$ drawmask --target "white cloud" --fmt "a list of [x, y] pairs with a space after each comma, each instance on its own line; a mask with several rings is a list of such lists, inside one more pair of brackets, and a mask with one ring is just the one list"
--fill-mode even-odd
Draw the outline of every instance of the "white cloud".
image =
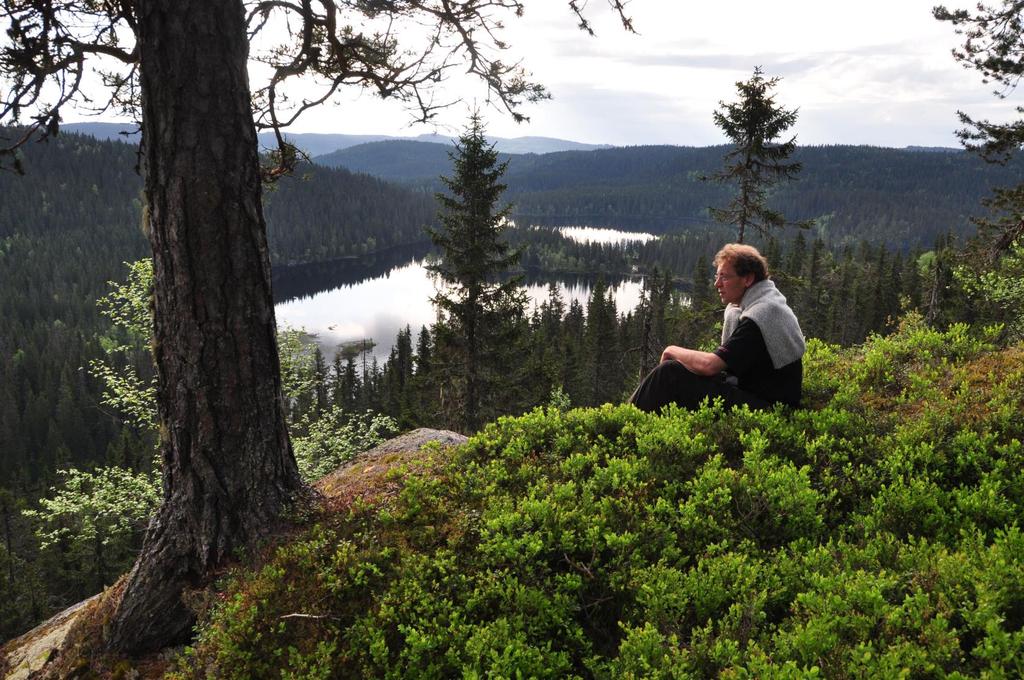
[[[954, 144], [955, 111], [1005, 119], [1021, 94], [999, 103], [977, 76], [954, 63], [949, 51], [960, 42], [950, 26], [932, 19], [933, 0], [863, 0], [857, 4], [814, 0], [719, 0], [711, 4], [672, 0], [634, 0], [627, 5], [640, 35], [627, 34], [605, 1], [595, 0], [586, 8], [598, 35], [595, 39], [578, 30], [565, 0], [527, 0], [523, 19], [509, 18], [504, 36], [512, 46], [510, 60], [518, 56], [555, 97], [525, 110], [532, 123], [516, 126], [502, 112], [486, 110], [490, 133], [499, 136], [543, 135], [589, 142], [623, 144], [664, 143], [699, 145], [723, 141], [710, 119], [719, 102], [735, 98], [734, 82], [747, 78], [757, 64], [770, 76], [782, 76], [776, 95], [781, 104], [802, 112], [796, 130], [801, 142], [942, 145]], [[410, 117], [399, 104], [350, 90], [339, 97], [340, 105], [311, 112], [296, 126], [295, 131], [396, 134], [412, 135], [435, 130], [433, 126], [409, 126]], [[455, 78], [442, 97], [459, 96], [470, 102], [485, 103], [487, 93], [478, 85]], [[462, 129], [468, 106], [458, 104], [438, 117], [439, 132], [450, 134]], [[965, 0], [952, 5], [969, 6]]]

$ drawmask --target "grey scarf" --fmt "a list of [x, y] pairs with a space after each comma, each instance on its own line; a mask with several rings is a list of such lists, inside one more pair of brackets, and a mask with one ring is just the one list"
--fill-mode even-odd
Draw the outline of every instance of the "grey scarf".
[[767, 279], [756, 283], [747, 289], [739, 305], [730, 304], [725, 308], [722, 336], [723, 345], [736, 329], [742, 318], [750, 318], [758, 327], [762, 334], [775, 370], [785, 366], [801, 358], [805, 350], [804, 338], [796, 316], [788, 305], [784, 296], [776, 287], [773, 281]]

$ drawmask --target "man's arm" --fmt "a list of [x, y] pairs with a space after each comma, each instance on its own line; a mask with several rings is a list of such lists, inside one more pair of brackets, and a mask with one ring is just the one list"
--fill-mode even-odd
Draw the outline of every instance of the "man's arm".
[[726, 363], [717, 354], [675, 346], [669, 346], [662, 352], [661, 361], [672, 360], [680, 361], [691, 373], [704, 376], [712, 376], [726, 369]]

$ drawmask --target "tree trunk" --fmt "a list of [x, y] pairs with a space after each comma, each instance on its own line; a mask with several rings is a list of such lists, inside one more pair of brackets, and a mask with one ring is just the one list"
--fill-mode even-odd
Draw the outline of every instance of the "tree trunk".
[[143, 164], [150, 236], [154, 256], [155, 356], [159, 381], [158, 399], [165, 498], [151, 525], [110, 628], [108, 646], [131, 654], [157, 649], [186, 639], [194, 619], [181, 597], [183, 590], [203, 583], [212, 568], [264, 536], [301, 485], [285, 426], [257, 148], [246, 67], [248, 50], [241, 0], [138, 0], [141, 92], [143, 100]]

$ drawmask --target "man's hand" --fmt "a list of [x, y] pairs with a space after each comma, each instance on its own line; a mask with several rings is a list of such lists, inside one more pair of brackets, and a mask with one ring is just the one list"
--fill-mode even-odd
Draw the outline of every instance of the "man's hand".
[[726, 369], [726, 363], [716, 354], [675, 346], [667, 346], [661, 356], [661, 361], [675, 360], [681, 362], [690, 372], [704, 376], [712, 376]]

